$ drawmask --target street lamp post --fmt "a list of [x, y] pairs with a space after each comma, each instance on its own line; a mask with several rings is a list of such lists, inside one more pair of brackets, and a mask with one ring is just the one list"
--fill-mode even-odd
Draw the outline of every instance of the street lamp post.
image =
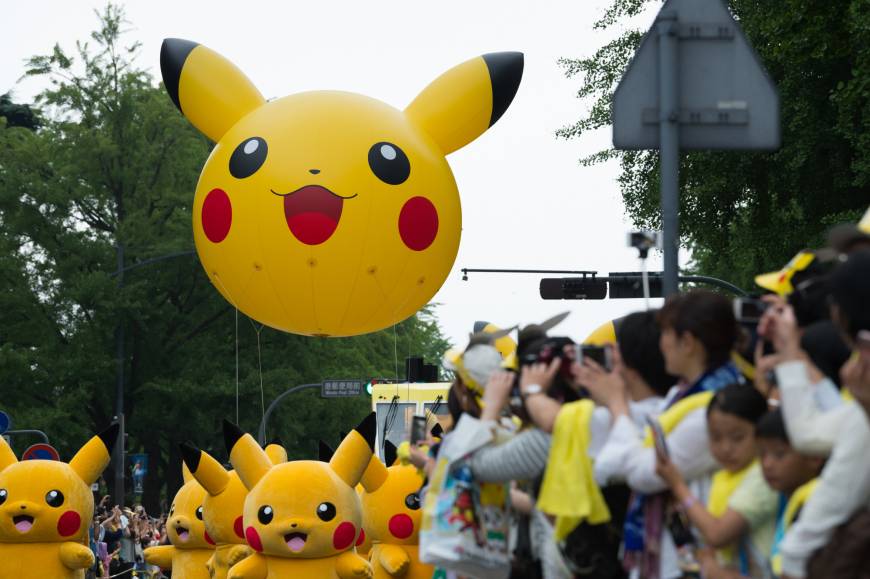
[[297, 386], [289, 389], [274, 399], [264, 413], [263, 417], [258, 430], [258, 436], [259, 442], [262, 446], [266, 444], [266, 438], [267, 424], [270, 417], [275, 408], [283, 399], [292, 394], [307, 389], [320, 389], [322, 386], [321, 382], [316, 384], [306, 384]]

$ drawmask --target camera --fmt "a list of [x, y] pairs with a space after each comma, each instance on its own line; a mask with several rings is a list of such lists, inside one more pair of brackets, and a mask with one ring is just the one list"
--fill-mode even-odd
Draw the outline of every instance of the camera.
[[646, 252], [653, 248], [662, 248], [662, 240], [660, 232], [656, 231], [635, 231], [627, 233], [627, 243], [628, 247], [632, 247], [642, 251]]
[[612, 371], [612, 352], [611, 348], [604, 346], [597, 346], [578, 344], [576, 347], [575, 356], [577, 363], [582, 365], [585, 359], [590, 359], [594, 361], [603, 368], [608, 371]]
[[738, 322], [742, 324], [757, 324], [760, 320], [767, 308], [769, 304], [761, 300], [752, 298], [737, 298], [733, 300], [734, 314]]

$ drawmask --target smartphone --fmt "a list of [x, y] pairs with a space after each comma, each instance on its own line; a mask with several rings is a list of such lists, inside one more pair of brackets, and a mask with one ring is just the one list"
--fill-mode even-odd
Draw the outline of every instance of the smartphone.
[[606, 346], [596, 346], [577, 344], [575, 352], [575, 357], [578, 364], [583, 365], [584, 359], [588, 358], [594, 361], [608, 371], [612, 370], [612, 352], [610, 347]]
[[647, 416], [646, 421], [652, 432], [656, 452], [664, 458], [670, 458], [670, 456], [665, 435], [660, 423], [657, 419]]
[[427, 435], [427, 421], [426, 416], [414, 415], [412, 419], [410, 437], [410, 443], [413, 445], [425, 440]]
[[734, 314], [739, 323], [758, 323], [766, 310], [769, 304], [759, 299], [747, 298], [735, 298], [733, 302]]

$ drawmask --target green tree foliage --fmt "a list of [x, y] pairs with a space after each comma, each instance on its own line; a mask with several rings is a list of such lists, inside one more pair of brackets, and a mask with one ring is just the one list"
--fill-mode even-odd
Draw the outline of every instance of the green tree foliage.
[[[151, 76], [135, 65], [138, 45], [123, 45], [123, 10], [111, 4], [99, 14], [100, 27], [70, 55], [57, 45], [50, 54], [30, 59], [26, 73], [49, 79], [52, 85], [37, 98], [42, 117], [31, 116], [31, 123], [13, 121], [24, 109], [5, 97], [0, 102], [0, 393], [0, 407], [11, 414], [17, 427], [45, 430], [65, 457], [113, 419], [117, 368], [116, 332], [122, 330], [125, 410], [130, 452], [147, 452], [151, 458], [145, 498], [151, 510], [180, 484], [181, 470], [177, 444], [188, 439], [224, 458], [220, 421], [226, 417], [255, 432], [266, 403], [291, 386], [330, 379], [393, 375], [409, 351], [437, 360], [447, 345], [429, 309], [387, 331], [357, 338], [324, 340], [290, 335], [260, 326], [232, 309], [210, 284], [192, 250], [191, 203], [199, 172], [211, 145], [183, 118]], [[328, 400], [302, 395], [286, 402], [273, 419], [270, 434], [282, 437], [292, 457], [314, 457], [316, 439], [349, 430], [370, 410], [370, 399]], [[121, 263], [128, 268], [160, 256], [178, 253], [177, 257], [115, 274]], [[28, 440], [14, 440], [19, 453]]]
[[[835, 223], [857, 220], [870, 201], [870, 43], [870, 5], [864, 0], [786, 0], [778, 2], [731, 0], [729, 5], [779, 89], [782, 103], [782, 149], [772, 153], [728, 152], [692, 152], [682, 157], [680, 214], [682, 241], [694, 250], [695, 269], [751, 288], [754, 274], [780, 267], [799, 249], [823, 245], [826, 230]], [[592, 102], [588, 115], [558, 132], [567, 139], [609, 125], [612, 94], [641, 39], [643, 30], [626, 29], [626, 23], [633, 17], [660, 6], [649, 0], [616, 0], [594, 27], [621, 33], [589, 58], [561, 59], [567, 75], [581, 80], [578, 96]], [[617, 157], [621, 164], [619, 183], [629, 215], [638, 227], [660, 228], [658, 155], [654, 152], [619, 152], [607, 149], [580, 161], [586, 165]]]

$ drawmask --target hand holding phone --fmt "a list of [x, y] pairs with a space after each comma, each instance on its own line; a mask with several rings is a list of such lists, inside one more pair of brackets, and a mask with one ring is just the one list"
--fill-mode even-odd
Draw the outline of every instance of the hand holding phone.
[[653, 440], [657, 454], [665, 459], [669, 459], [670, 455], [665, 434], [658, 420], [647, 415], [646, 421], [652, 432]]
[[417, 444], [426, 440], [427, 434], [427, 420], [425, 416], [414, 415], [412, 419], [410, 437], [410, 442], [412, 446]]

